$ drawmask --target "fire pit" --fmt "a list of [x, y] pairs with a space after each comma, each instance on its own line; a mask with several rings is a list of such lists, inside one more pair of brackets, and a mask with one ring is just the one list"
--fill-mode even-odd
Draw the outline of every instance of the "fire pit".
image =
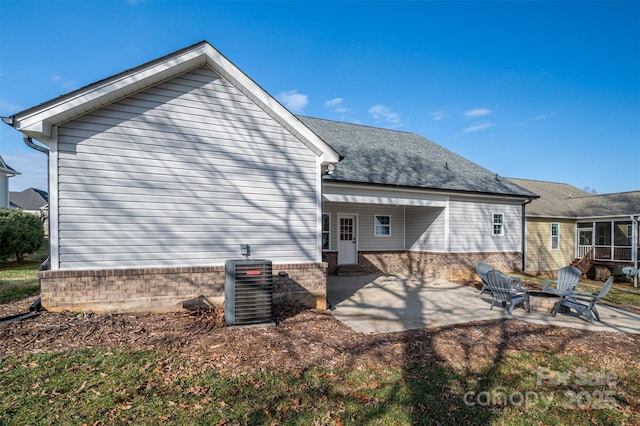
[[559, 300], [559, 296], [553, 294], [545, 293], [541, 291], [529, 291], [531, 307], [532, 311], [548, 312], [552, 312], [555, 304]]

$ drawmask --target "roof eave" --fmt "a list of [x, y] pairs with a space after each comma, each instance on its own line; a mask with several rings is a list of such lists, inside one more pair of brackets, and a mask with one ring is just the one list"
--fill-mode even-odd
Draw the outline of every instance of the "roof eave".
[[8, 168], [0, 167], [0, 172], [7, 174], [10, 177], [18, 175], [21, 175], [21, 173], [11, 168]]
[[536, 195], [514, 194], [508, 194], [491, 192], [475, 191], [429, 187], [425, 187], [377, 183], [342, 180], [339, 179], [327, 178], [324, 183], [348, 184], [351, 185], [359, 185], [403, 189], [409, 190], [428, 191], [444, 193], [454, 193], [462, 195], [473, 195], [505, 198], [503, 197], [526, 200], [538, 198], [540, 197]]
[[323, 163], [337, 163], [341, 157], [332, 147], [319, 137], [236, 66], [207, 42], [204, 41], [77, 90], [11, 116], [11, 125], [28, 136], [48, 145], [52, 137], [52, 129], [56, 126], [74, 119], [198, 67], [208, 65], [261, 107], [273, 118], [295, 135], [317, 155]]
[[179, 51], [171, 55], [118, 74], [14, 115], [13, 127], [22, 132], [44, 143], [48, 143], [51, 139], [53, 127], [81, 116], [124, 98], [180, 74], [206, 64], [205, 43], [200, 43], [185, 50]]

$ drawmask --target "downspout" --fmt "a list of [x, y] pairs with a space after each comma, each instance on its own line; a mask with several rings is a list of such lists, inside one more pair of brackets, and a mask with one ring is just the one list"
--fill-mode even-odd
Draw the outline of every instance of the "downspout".
[[[34, 143], [31, 137], [24, 135], [23, 138], [24, 143], [29, 147], [33, 149], [46, 154], [47, 156], [47, 170], [49, 166], [48, 162], [49, 156], [49, 150], [45, 147], [38, 145]], [[35, 302], [30, 306], [30, 312], [41, 311], [41, 295], [39, 295]], [[39, 271], [45, 270], [49, 267], [50, 261], [50, 256], [39, 266]], [[51, 223], [50, 219], [47, 222], [48, 229], [47, 232], [50, 237], [51, 234], [50, 229]], [[49, 174], [47, 171], [47, 191], [50, 193], [49, 182]], [[50, 212], [48, 217], [50, 218]]]
[[31, 137], [24, 135], [23, 138], [24, 143], [29, 147], [36, 150], [46, 154], [48, 157], [49, 153], [49, 152], [48, 148], [38, 145], [36, 145], [33, 141]]
[[522, 205], [522, 271], [525, 272], [527, 267], [526, 256], [526, 251], [527, 247], [526, 240], [527, 242], [526, 233], [526, 216], [525, 209], [526, 205], [531, 203], [534, 199], [534, 197], [529, 197], [528, 201], [525, 201]]

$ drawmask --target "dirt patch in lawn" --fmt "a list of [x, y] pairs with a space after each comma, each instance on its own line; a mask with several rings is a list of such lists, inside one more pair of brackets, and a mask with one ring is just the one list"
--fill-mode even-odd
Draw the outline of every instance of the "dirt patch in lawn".
[[[177, 353], [209, 368], [249, 371], [264, 369], [299, 371], [314, 367], [335, 368], [362, 365], [386, 367], [419, 365], [436, 362], [467, 364], [497, 357], [506, 351], [548, 352], [616, 357], [620, 359], [636, 360], [640, 358], [640, 335], [611, 332], [596, 332], [531, 324], [514, 319], [477, 322], [432, 329], [383, 334], [362, 334], [352, 330], [337, 320], [327, 311], [311, 310], [297, 311], [280, 307], [275, 318], [277, 326], [258, 328], [234, 328], [225, 326], [222, 310], [140, 315], [107, 315], [43, 312], [38, 317], [16, 323], [0, 324], [0, 356], [91, 348], [115, 348], [139, 350], [157, 350]], [[35, 298], [30, 298], [0, 306], [0, 317], [26, 311]]]

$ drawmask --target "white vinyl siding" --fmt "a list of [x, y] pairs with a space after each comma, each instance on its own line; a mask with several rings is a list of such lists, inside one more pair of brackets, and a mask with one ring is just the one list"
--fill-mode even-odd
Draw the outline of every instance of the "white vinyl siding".
[[[450, 252], [478, 252], [511, 251], [520, 252], [522, 248], [522, 209], [520, 201], [512, 201], [494, 202], [480, 199], [451, 197], [449, 204], [449, 219], [450, 223], [449, 248]], [[499, 211], [503, 216], [503, 235], [497, 238], [493, 234], [493, 214]]]
[[[337, 218], [338, 213], [358, 215], [358, 250], [363, 251], [390, 250], [404, 250], [404, 225], [402, 220], [392, 220], [391, 225], [391, 236], [384, 238], [374, 237], [374, 215], [386, 215], [399, 218], [403, 217], [403, 206], [384, 205], [376, 204], [342, 203], [325, 202], [323, 206], [323, 212], [331, 214], [333, 219]], [[337, 220], [331, 220], [331, 235], [336, 236], [338, 231], [337, 228]], [[331, 238], [331, 250], [336, 250], [337, 246], [335, 242], [335, 238]]]
[[407, 249], [417, 251], [435, 251], [440, 252], [445, 251], [445, 208], [433, 208], [407, 207], [405, 215], [406, 225], [406, 241]]
[[240, 243], [250, 244], [252, 256], [280, 262], [318, 262], [317, 162], [315, 154], [231, 85], [208, 68], [199, 68], [61, 126], [58, 133], [58, 179], [59, 253], [60, 269], [129, 267], [221, 264], [227, 259], [240, 257]]
[[9, 187], [8, 178], [6, 174], [0, 172], [0, 208], [9, 208]]

